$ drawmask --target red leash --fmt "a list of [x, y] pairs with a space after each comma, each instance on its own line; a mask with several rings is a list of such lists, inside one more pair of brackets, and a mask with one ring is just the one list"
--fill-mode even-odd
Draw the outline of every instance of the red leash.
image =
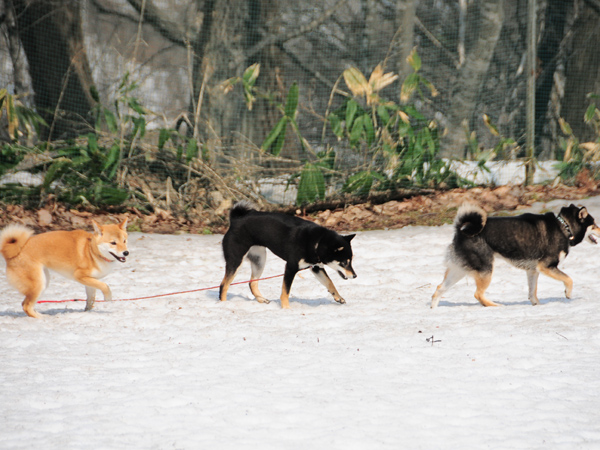
[[[114, 302], [119, 301], [130, 301], [148, 299], [163, 297], [209, 290], [216, 289], [220, 287], [220, 285], [190, 290], [176, 292], [172, 293], [160, 294], [148, 296], [134, 298], [122, 299], [116, 299], [110, 300]], [[87, 301], [84, 299], [67, 299], [65, 300], [41, 300], [37, 302], [38, 304], [43, 303], [63, 303], [68, 302]], [[253, 280], [231, 283], [231, 286], [236, 285], [242, 284], [249, 283], [253, 281], [258, 281], [271, 279], [284, 276], [283, 274], [266, 277]], [[105, 302], [105, 300], [96, 300], [96, 302]]]

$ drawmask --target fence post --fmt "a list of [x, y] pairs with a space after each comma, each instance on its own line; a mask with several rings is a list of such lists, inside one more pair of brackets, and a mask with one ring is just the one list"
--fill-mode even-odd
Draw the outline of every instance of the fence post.
[[532, 185], [535, 169], [534, 159], [535, 155], [535, 97], [536, 65], [536, 0], [528, 0], [527, 42], [527, 82], [526, 105], [526, 146], [525, 185]]

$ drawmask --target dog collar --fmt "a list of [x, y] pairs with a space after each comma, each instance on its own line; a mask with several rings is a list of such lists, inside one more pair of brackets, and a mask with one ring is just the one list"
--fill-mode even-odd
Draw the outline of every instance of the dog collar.
[[574, 239], [574, 237], [568, 224], [561, 215], [557, 215], [559, 216], [556, 216], [558, 221], [562, 224], [565, 229], [566, 233], [567, 232], [569, 241]]

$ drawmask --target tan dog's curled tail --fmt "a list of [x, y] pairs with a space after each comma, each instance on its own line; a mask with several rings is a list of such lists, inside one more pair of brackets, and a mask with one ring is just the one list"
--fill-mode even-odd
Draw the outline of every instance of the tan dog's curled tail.
[[13, 224], [4, 228], [0, 234], [0, 252], [7, 261], [18, 256], [25, 244], [33, 234], [33, 230], [21, 225]]

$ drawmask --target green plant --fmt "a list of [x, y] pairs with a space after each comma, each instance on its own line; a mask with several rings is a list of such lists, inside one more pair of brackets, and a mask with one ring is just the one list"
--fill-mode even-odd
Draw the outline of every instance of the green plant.
[[572, 181], [580, 171], [587, 169], [597, 176], [598, 172], [598, 163], [600, 160], [600, 111], [595, 102], [600, 96], [593, 94], [588, 94], [588, 98], [592, 99], [584, 115], [584, 122], [592, 127], [597, 137], [595, 141], [590, 141], [581, 143], [573, 133], [572, 128], [564, 119], [560, 118], [559, 123], [562, 132], [567, 138], [560, 137], [560, 145], [563, 152], [562, 161], [557, 164], [559, 175], [564, 181]]
[[97, 103], [92, 112], [95, 118], [96, 131], [72, 141], [68, 145], [54, 148], [47, 144], [48, 150], [53, 150], [54, 157], [46, 172], [42, 186], [42, 192], [48, 192], [54, 182], [56, 186], [55, 191], [58, 199], [69, 204], [120, 205], [130, 197], [130, 192], [126, 189], [121, 176], [123, 160], [133, 157], [138, 148], [138, 143], [145, 136], [147, 111], [133, 94], [138, 85], [131, 81], [127, 72], [120, 82], [112, 110], [104, 106], [100, 101], [97, 91], [92, 87], [91, 94]]
[[11, 143], [17, 143], [20, 137], [31, 138], [34, 134], [38, 134], [41, 126], [48, 126], [43, 118], [33, 110], [23, 105], [17, 96], [9, 94], [7, 89], [0, 89], [0, 121], [6, 117], [6, 129], [8, 137]]
[[385, 73], [382, 66], [378, 65], [368, 79], [356, 68], [347, 69], [343, 74], [346, 84], [352, 93], [352, 97], [348, 98], [341, 107], [331, 113], [327, 118], [333, 132], [339, 140], [346, 141], [352, 149], [363, 157], [364, 169], [348, 178], [343, 187], [343, 191], [365, 196], [375, 189], [388, 189], [397, 187], [420, 186], [454, 185], [459, 180], [451, 170], [448, 162], [439, 158], [439, 137], [436, 123], [425, 118], [413, 105], [408, 103], [414, 94], [424, 96], [423, 86], [433, 95], [437, 95], [436, 88], [419, 74], [421, 63], [417, 54], [414, 50], [408, 60], [414, 72], [404, 80], [401, 90], [402, 105], [380, 98], [380, 91], [394, 82], [398, 77], [391, 73]]
[[159, 133], [158, 150], [162, 151], [167, 148], [167, 144], [170, 144], [175, 158], [177, 162], [188, 164], [201, 154], [203, 160], [208, 162], [208, 150], [205, 145], [200, 149], [199, 149], [197, 140], [191, 136], [187, 136], [171, 128], [162, 128]]
[[[438, 95], [435, 87], [420, 74], [421, 60], [414, 49], [409, 58], [413, 73], [405, 79], [401, 89], [401, 105], [381, 98], [381, 91], [399, 78], [392, 73], [384, 73], [383, 65], [377, 65], [368, 79], [356, 68], [347, 69], [343, 74], [345, 82], [352, 94], [336, 110], [327, 114], [326, 121], [342, 147], [347, 147], [363, 161], [356, 172], [342, 179], [342, 191], [367, 196], [372, 190], [411, 186], [453, 186], [466, 183], [450, 170], [450, 163], [439, 157], [439, 136], [436, 122], [425, 118], [409, 101], [415, 94], [424, 98], [426, 90], [433, 96]], [[326, 187], [340, 172], [335, 169], [335, 152], [331, 150], [315, 153], [301, 133], [297, 121], [299, 94], [298, 85], [294, 82], [289, 89], [284, 103], [277, 103], [272, 94], [259, 92], [254, 86], [259, 70], [258, 64], [247, 68], [243, 76], [230, 79], [222, 85], [226, 93], [239, 83], [243, 85], [245, 99], [250, 109], [256, 98], [260, 96], [275, 104], [282, 114], [280, 119], [267, 135], [261, 146], [262, 151], [279, 157], [285, 141], [289, 124], [293, 130], [307, 156], [299, 173], [292, 175], [290, 182], [299, 178], [296, 203], [300, 205], [325, 198]]]

